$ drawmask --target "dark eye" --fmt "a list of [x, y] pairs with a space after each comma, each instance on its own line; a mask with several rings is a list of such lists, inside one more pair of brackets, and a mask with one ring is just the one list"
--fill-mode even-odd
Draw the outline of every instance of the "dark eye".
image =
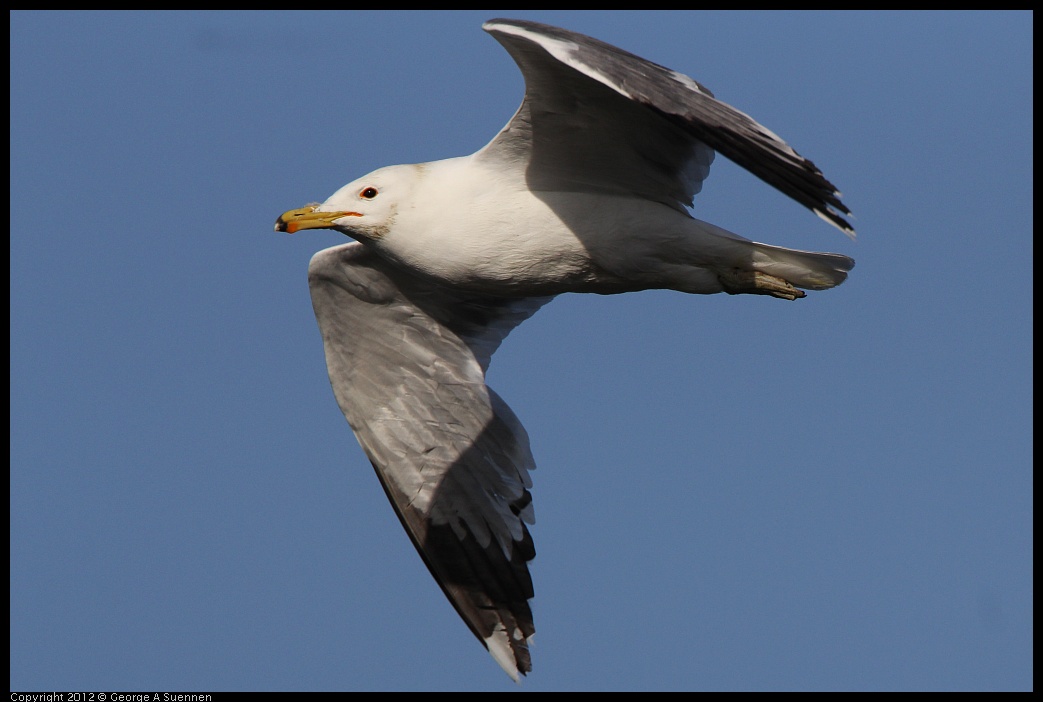
[[367, 187], [358, 194], [365, 199], [372, 199], [376, 197], [378, 193], [377, 189], [371, 187]]

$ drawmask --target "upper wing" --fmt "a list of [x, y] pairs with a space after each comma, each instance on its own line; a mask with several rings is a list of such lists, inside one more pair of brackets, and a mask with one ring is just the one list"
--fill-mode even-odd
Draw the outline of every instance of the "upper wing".
[[841, 215], [850, 215], [837, 190], [814, 165], [749, 116], [714, 98], [710, 91], [691, 78], [593, 38], [536, 22], [496, 19], [482, 25], [510, 52], [524, 75], [527, 90], [522, 105], [507, 126], [477, 156], [527, 164], [526, 177], [532, 190], [593, 190], [643, 197], [680, 209], [690, 204], [708, 173], [714, 149], [852, 236], [855, 231]]
[[442, 289], [396, 269], [361, 244], [352, 243], [318, 252], [309, 266], [309, 280], [315, 312], [323, 338], [330, 380], [338, 402], [419, 553], [457, 611], [504, 669], [514, 678], [531, 670], [527, 642], [535, 632], [528, 600], [534, 595], [526, 562], [535, 556], [533, 543], [525, 523], [533, 523], [529, 471], [535, 467], [525, 430], [508, 406], [485, 385], [484, 374], [489, 358], [509, 331], [551, 298], [509, 300], [486, 298]]

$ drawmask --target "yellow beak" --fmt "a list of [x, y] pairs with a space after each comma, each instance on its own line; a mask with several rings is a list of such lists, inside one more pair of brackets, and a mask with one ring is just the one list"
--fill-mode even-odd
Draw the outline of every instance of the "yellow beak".
[[310, 205], [305, 207], [288, 211], [279, 216], [275, 224], [275, 231], [287, 232], [292, 234], [300, 230], [306, 229], [335, 228], [332, 221], [348, 216], [361, 216], [360, 213], [348, 211], [316, 212], [316, 205]]

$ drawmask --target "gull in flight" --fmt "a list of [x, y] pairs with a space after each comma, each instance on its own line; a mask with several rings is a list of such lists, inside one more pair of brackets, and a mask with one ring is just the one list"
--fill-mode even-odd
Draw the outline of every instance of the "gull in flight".
[[412, 542], [459, 615], [513, 679], [532, 671], [529, 646], [535, 630], [529, 600], [535, 595], [527, 563], [534, 558], [530, 472], [535, 467], [526, 432], [511, 409], [484, 381], [491, 356], [508, 333], [556, 295], [569, 292], [610, 294], [658, 288], [693, 293], [761, 294], [792, 300], [842, 283], [855, 262], [845, 255], [802, 251], [757, 243], [692, 217], [688, 211], [717, 151], [853, 237], [839, 193], [814, 165], [749, 116], [720, 101], [697, 81], [593, 38], [536, 22], [496, 19], [482, 26], [509, 51], [525, 78], [525, 96], [517, 112], [491, 142], [473, 155], [426, 163], [383, 167], [346, 185], [321, 204], [288, 211], [277, 219], [276, 231], [324, 228], [340, 231], [355, 241], [318, 252], [309, 265], [309, 282], [334, 394]]

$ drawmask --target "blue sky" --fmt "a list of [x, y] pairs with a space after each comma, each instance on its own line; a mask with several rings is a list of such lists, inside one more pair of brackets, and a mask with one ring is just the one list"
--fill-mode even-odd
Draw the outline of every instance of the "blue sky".
[[[492, 11], [449, 13], [13, 13], [11, 27], [11, 688], [17, 690], [1024, 690], [1032, 687], [1032, 16], [1025, 13], [515, 13]], [[271, 226], [280, 212], [319, 200], [375, 167], [465, 155], [483, 146], [515, 111], [524, 86], [511, 58], [479, 25], [499, 15], [536, 19], [586, 33], [690, 75], [785, 138], [840, 187], [860, 235], [855, 243], [721, 157], [696, 201], [694, 215], [761, 242], [851, 254], [858, 264], [844, 286], [794, 303], [752, 296], [688, 296], [673, 292], [561, 297], [515, 331], [494, 358], [488, 379], [526, 424], [535, 454], [535, 669], [519, 688], [506, 677], [458, 618], [414, 551], [332, 397], [304, 273], [313, 252], [343, 241], [335, 232], [276, 235]]]

